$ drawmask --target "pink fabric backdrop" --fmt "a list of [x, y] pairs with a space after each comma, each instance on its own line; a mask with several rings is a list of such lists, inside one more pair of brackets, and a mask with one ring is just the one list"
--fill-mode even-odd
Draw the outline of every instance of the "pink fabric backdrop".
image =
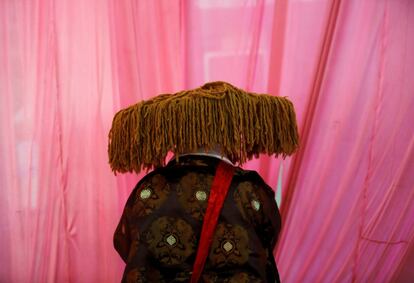
[[142, 175], [113, 176], [108, 166], [106, 153], [107, 135], [113, 114], [122, 107], [163, 92], [172, 92], [196, 86], [211, 80], [226, 80], [246, 89], [290, 97], [296, 107], [302, 140], [301, 150], [292, 158], [282, 161], [265, 157], [249, 163], [246, 167], [257, 169], [272, 187], [276, 186], [279, 167], [283, 163], [282, 232], [276, 252], [282, 282], [408, 282], [413, 279], [407, 258], [409, 249], [414, 250], [414, 119], [414, 81], [409, 68], [414, 65], [414, 5], [411, 0], [289, 1], [177, 1], [140, 1], [27, 0], [23, 1], [0, 1], [0, 159], [0, 282], [116, 282], [120, 280], [123, 264], [112, 247], [112, 236], [127, 196]]

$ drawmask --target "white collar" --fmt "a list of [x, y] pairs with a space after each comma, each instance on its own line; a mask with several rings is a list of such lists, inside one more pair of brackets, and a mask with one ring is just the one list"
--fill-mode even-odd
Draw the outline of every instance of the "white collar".
[[[235, 166], [228, 158], [219, 154], [215, 152], [192, 152], [188, 153], [180, 154], [179, 157], [184, 156], [192, 155], [203, 156], [208, 156], [217, 158], [233, 166]], [[175, 157], [174, 155], [171, 159], [171, 160], [175, 159]]]

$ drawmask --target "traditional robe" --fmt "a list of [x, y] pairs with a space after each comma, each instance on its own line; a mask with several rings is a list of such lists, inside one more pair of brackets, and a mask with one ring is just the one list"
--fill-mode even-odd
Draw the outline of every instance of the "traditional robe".
[[[178, 162], [174, 159], [164, 167], [156, 169], [142, 178], [138, 183], [129, 197], [114, 236], [114, 246], [126, 264], [122, 280], [124, 282], [189, 282], [194, 263], [210, 190], [216, 167], [220, 159], [208, 156], [188, 155], [179, 158]], [[274, 258], [273, 252], [281, 226], [281, 219], [273, 192], [256, 171], [244, 170], [238, 166], [235, 171], [228, 193], [219, 217], [213, 239], [200, 282], [279, 282], [279, 277]]]

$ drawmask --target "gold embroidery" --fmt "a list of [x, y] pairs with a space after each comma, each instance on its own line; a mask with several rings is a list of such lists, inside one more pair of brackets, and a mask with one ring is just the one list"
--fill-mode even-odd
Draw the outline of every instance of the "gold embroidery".
[[139, 217], [146, 216], [153, 212], [154, 210], [159, 208], [163, 204], [167, 198], [170, 192], [170, 188], [164, 176], [158, 174], [151, 177], [151, 179], [143, 183], [137, 191], [136, 194], [135, 202], [132, 207], [132, 215]]
[[207, 195], [205, 191], [200, 190], [196, 192], [196, 198], [200, 201], [205, 201], [207, 199]]
[[232, 251], [234, 246], [231, 242], [232, 241], [225, 241], [223, 245], [223, 249], [228, 253]]
[[207, 206], [207, 201], [210, 188], [213, 180], [213, 176], [201, 173], [194, 173], [192, 172], [182, 177], [177, 187], [178, 200], [181, 206], [185, 212], [189, 214], [197, 220], [202, 221], [204, 216], [205, 211]]
[[251, 202], [251, 204], [254, 210], [259, 211], [259, 210], [261, 206], [260, 202], [257, 200], [253, 199]]
[[258, 213], [261, 207], [262, 200], [261, 202], [260, 193], [257, 188], [253, 186], [251, 182], [246, 181], [239, 184], [234, 193], [233, 192], [233, 197], [235, 201], [237, 207], [241, 214], [243, 218], [249, 222], [253, 221], [257, 224], [261, 224], [264, 221], [262, 213]]
[[167, 265], [173, 265], [182, 263], [194, 252], [196, 244], [196, 239], [191, 226], [188, 223], [181, 219], [170, 217], [161, 217], [154, 221], [146, 233], [146, 242], [148, 246], [148, 249], [153, 256], [161, 263]]
[[230, 265], [243, 265], [247, 261], [250, 251], [248, 244], [249, 240], [248, 233], [242, 226], [229, 224], [219, 223], [216, 229], [210, 252], [209, 259], [213, 267], [222, 267]]
[[149, 198], [150, 197], [152, 192], [150, 188], [151, 187], [146, 187], [146, 188], [142, 190], [140, 194], [140, 198], [144, 200], [145, 199]]
[[176, 237], [175, 239], [174, 235], [170, 234], [166, 239], [166, 242], [171, 246], [175, 245], [177, 242]]

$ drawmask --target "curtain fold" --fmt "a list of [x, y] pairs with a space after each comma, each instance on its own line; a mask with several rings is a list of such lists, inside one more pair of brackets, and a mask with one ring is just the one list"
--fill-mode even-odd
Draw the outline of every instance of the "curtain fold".
[[[277, 256], [282, 279], [288, 282], [389, 282], [393, 278], [410, 281], [409, 273], [399, 276], [396, 272], [401, 264], [410, 264], [403, 261], [414, 235], [413, 224], [407, 215], [412, 214], [414, 209], [413, 184], [413, 156], [411, 145], [414, 133], [409, 121], [413, 121], [414, 86], [407, 68], [413, 63], [414, 57], [407, 51], [413, 48], [413, 4], [408, 1], [342, 1], [336, 18], [337, 26], [330, 41], [331, 47], [323, 76], [314, 76], [322, 60], [315, 61], [319, 52], [327, 25], [311, 13], [317, 11], [325, 22], [329, 17], [329, 9], [336, 1], [312, 2], [293, 1], [288, 3], [288, 12], [284, 41], [284, 53], [280, 93], [289, 93], [299, 113], [298, 117], [301, 133], [307, 132], [304, 146], [291, 163], [286, 176], [290, 177], [284, 188], [284, 195], [282, 199], [283, 231], [278, 245]], [[309, 102], [313, 94], [319, 96], [314, 105]], [[322, 82], [319, 89], [313, 88], [318, 82]], [[308, 127], [311, 118], [313, 127]]]
[[295, 104], [303, 145], [295, 157], [282, 160], [264, 156], [247, 164], [247, 168], [257, 170], [274, 189], [278, 181], [279, 164], [283, 163], [282, 201], [283, 227], [276, 254], [282, 282], [359, 282], [405, 280], [410, 277], [403, 265], [411, 258], [407, 253], [414, 240], [414, 174], [414, 127], [414, 83], [409, 74], [414, 61], [414, 4], [410, 0], [386, 1], [291, 1], [287, 0], [231, 1], [185, 1], [181, 0], [141, 1], [24, 0], [20, 1], [0, 1], [0, 183], [0, 282], [118, 282], [123, 272], [123, 263], [112, 247], [112, 236], [128, 195], [144, 173], [113, 176], [107, 161], [107, 137], [113, 115], [121, 108], [156, 95], [196, 87], [208, 81], [223, 80], [252, 91], [288, 97]]

